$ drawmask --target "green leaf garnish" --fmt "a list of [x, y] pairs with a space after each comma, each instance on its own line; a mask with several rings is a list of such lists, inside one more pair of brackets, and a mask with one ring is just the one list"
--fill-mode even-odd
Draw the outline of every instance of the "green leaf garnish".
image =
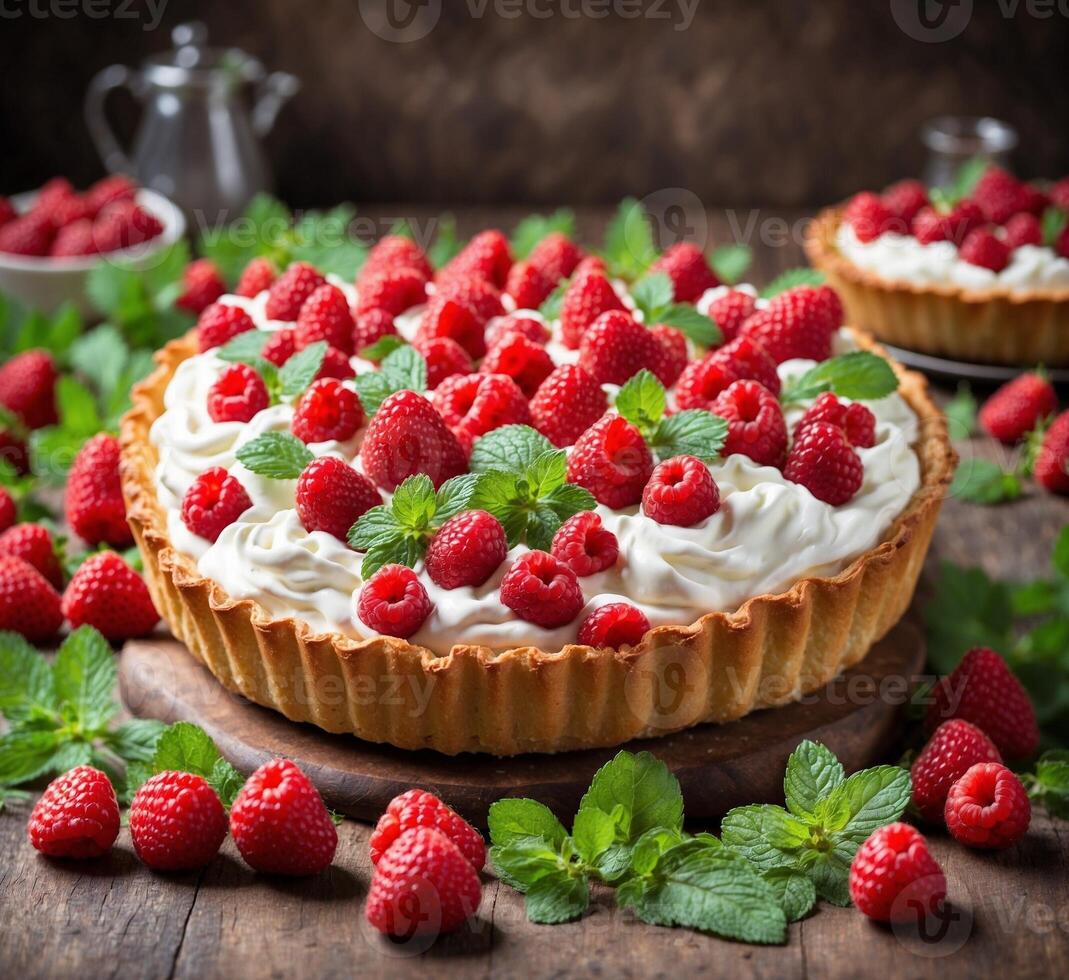
[[1062, 234], [1069, 223], [1069, 213], [1056, 206], [1052, 205], [1043, 212], [1041, 224], [1043, 244], [1048, 247], [1055, 247]]
[[1006, 471], [998, 464], [982, 458], [971, 458], [960, 461], [949, 490], [950, 495], [971, 503], [986, 505], [994, 505], [1018, 499], [1023, 494], [1023, 485], [1018, 475], [1010, 471]]
[[968, 438], [973, 435], [976, 430], [977, 420], [977, 402], [967, 382], [962, 382], [958, 386], [955, 396], [947, 403], [945, 411], [951, 438], [956, 439]]
[[375, 342], [365, 347], [358, 352], [358, 356], [363, 359], [377, 363], [382, 361], [387, 355], [404, 346], [406, 342], [400, 337], [396, 335], [385, 335]]
[[786, 291], [802, 285], [817, 286], [825, 283], [825, 276], [819, 271], [809, 268], [793, 268], [784, 272], [772, 280], [760, 293], [761, 298], [770, 299]]
[[385, 355], [377, 371], [370, 371], [357, 375], [354, 382], [363, 408], [368, 416], [374, 415], [387, 397], [405, 389], [421, 394], [427, 388], [427, 368], [425, 358], [409, 345], [403, 345]]
[[826, 391], [853, 400], [875, 400], [885, 397], [898, 389], [898, 379], [888, 362], [874, 353], [867, 351], [855, 351], [822, 361], [802, 375], [788, 379], [781, 393], [781, 401], [786, 404], [813, 399]]
[[624, 199], [607, 227], [602, 255], [605, 260], [610, 275], [633, 281], [639, 279], [656, 258], [657, 253], [648, 217], [639, 201], [630, 197]]
[[681, 455], [691, 455], [708, 462], [715, 459], [724, 445], [728, 429], [726, 421], [713, 413], [700, 409], [684, 410], [669, 416], [665, 415], [667, 401], [664, 387], [652, 372], [644, 369], [632, 377], [618, 392], [615, 408], [621, 415], [637, 427], [653, 451], [662, 460]]
[[312, 382], [322, 367], [328, 346], [325, 341], [317, 341], [298, 351], [288, 358], [279, 370], [278, 375], [280, 394], [284, 397], [294, 397], [301, 394]]
[[665, 272], [653, 272], [647, 274], [632, 286], [631, 294], [637, 306], [643, 312], [645, 325], [665, 324], [679, 330], [693, 342], [702, 347], [709, 347], [721, 343], [724, 338], [715, 322], [705, 315], [698, 312], [693, 305], [673, 302], [673, 285]]
[[458, 238], [455, 218], [450, 214], [444, 214], [437, 220], [437, 229], [434, 242], [427, 251], [428, 259], [436, 269], [443, 267], [460, 252], [464, 244], [462, 240]]
[[215, 790], [224, 806], [229, 809], [245, 780], [243, 775], [225, 760], [212, 740], [203, 729], [189, 722], [178, 722], [165, 729], [157, 736], [152, 754], [146, 762], [129, 767], [125, 793], [127, 799], [132, 798], [140, 786], [155, 774], [166, 771], [181, 771], [201, 776]]
[[549, 234], [556, 232], [571, 237], [575, 234], [575, 214], [570, 209], [562, 208], [547, 216], [535, 214], [530, 215], [521, 221], [514, 230], [510, 239], [510, 246], [513, 257], [517, 261], [525, 259], [539, 242]]
[[709, 255], [709, 263], [719, 279], [727, 285], [735, 285], [741, 280], [751, 265], [753, 256], [752, 250], [749, 246], [742, 244], [728, 244], [715, 248]]
[[236, 457], [241, 464], [254, 473], [271, 479], [294, 480], [298, 478], [305, 467], [314, 459], [314, 455], [301, 440], [286, 432], [266, 432], [257, 437], [237, 450]]

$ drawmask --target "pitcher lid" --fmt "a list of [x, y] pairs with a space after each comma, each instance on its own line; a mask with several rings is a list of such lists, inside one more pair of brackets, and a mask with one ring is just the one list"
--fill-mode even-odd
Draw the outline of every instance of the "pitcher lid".
[[143, 79], [151, 85], [168, 88], [202, 88], [227, 89], [261, 81], [266, 73], [262, 63], [255, 57], [236, 47], [220, 48], [207, 45], [207, 29], [202, 22], [191, 22], [176, 26], [170, 34], [175, 48], [147, 58], [143, 64]]

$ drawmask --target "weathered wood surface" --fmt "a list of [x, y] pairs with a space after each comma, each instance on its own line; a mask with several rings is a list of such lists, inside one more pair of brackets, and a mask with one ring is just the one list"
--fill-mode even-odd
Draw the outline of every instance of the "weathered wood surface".
[[[792, 926], [786, 948], [740, 946], [688, 931], [651, 928], [614, 909], [609, 893], [597, 891], [591, 912], [579, 922], [558, 926], [532, 926], [524, 918], [521, 896], [487, 876], [479, 915], [469, 928], [424, 950], [386, 944], [363, 927], [362, 905], [370, 877], [366, 825], [349, 820], [342, 826], [336, 863], [325, 875], [303, 882], [278, 882], [251, 873], [228, 840], [220, 857], [200, 874], [160, 877], [138, 864], [125, 829], [110, 859], [77, 866], [44, 860], [25, 843], [25, 811], [0, 815], [0, 977], [233, 978], [275, 976], [388, 977], [434, 973], [447, 976], [561, 976], [901, 977], [939, 975], [947, 980], [997, 973], [1020, 978], [1069, 976], [1069, 827], [1038, 812], [1023, 844], [997, 856], [970, 851], [932, 833], [932, 849], [947, 874], [950, 895], [961, 916], [938, 942], [924, 943], [871, 924], [853, 910], [822, 906], [814, 916]], [[1045, 573], [1053, 537], [1069, 519], [1069, 503], [1031, 490], [1023, 500], [994, 510], [947, 501], [928, 564], [929, 575], [939, 557], [984, 566], [989, 573], [1022, 578]], [[794, 243], [758, 252], [757, 282], [801, 260]], [[512, 212], [461, 213], [462, 231], [492, 222], [507, 226], [518, 216]], [[1002, 451], [976, 439], [958, 449], [993, 456]], [[583, 214], [583, 227], [596, 231], [601, 215]], [[713, 220], [722, 240], [728, 237], [721, 215]], [[390, 209], [389, 214], [422, 214], [414, 209]]]

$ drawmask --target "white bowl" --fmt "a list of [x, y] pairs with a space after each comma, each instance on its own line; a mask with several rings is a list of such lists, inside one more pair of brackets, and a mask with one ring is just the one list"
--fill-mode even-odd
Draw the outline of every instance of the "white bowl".
[[[139, 268], [150, 267], [154, 259], [183, 236], [186, 229], [186, 220], [180, 209], [170, 200], [151, 190], [141, 189], [136, 194], [137, 202], [156, 216], [163, 225], [162, 233], [150, 241], [131, 248], [98, 255], [53, 258], [49, 257], [23, 256], [0, 252], [0, 292], [16, 300], [25, 307], [50, 313], [66, 302], [73, 304], [85, 318], [98, 316], [86, 296], [86, 280], [91, 269], [104, 262], [119, 262]], [[20, 214], [29, 209], [37, 195], [35, 191], [12, 197], [12, 203]]]

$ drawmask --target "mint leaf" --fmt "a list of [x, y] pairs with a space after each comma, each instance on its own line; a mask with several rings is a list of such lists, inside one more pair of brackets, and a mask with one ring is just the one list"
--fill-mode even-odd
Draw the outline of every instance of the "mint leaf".
[[642, 369], [626, 382], [620, 390], [616, 398], [615, 405], [617, 412], [637, 427], [647, 439], [655, 431], [665, 412], [667, 403], [665, 388], [653, 373], [646, 369]]
[[509, 424], [492, 430], [475, 441], [470, 458], [470, 468], [473, 473], [482, 473], [494, 470], [513, 473], [525, 470], [541, 455], [554, 449], [552, 443], [543, 435], [529, 425]]
[[435, 240], [427, 252], [428, 259], [435, 268], [439, 269], [445, 265], [461, 251], [463, 244], [457, 235], [455, 218], [450, 214], [444, 214], [438, 219]]
[[30, 795], [28, 792], [12, 789], [6, 786], [0, 785], [0, 813], [3, 813], [8, 805], [13, 804], [21, 805], [29, 801]]
[[802, 375], [788, 380], [781, 395], [781, 402], [788, 403], [807, 400], [829, 391], [852, 400], [874, 400], [885, 397], [898, 389], [898, 379], [889, 363], [879, 356], [868, 351], [855, 351], [825, 360]]
[[683, 303], [676, 303], [664, 310], [652, 321], [651, 325], [658, 323], [673, 327], [681, 332], [694, 343], [705, 348], [715, 346], [723, 342], [723, 335], [718, 326], [710, 317], [699, 312], [694, 306]]
[[979, 646], [987, 646], [996, 649], [1008, 649], [1012, 647], [1013, 612], [1011, 590], [1005, 583], [990, 579], [980, 568], [963, 568], [948, 562], [941, 562], [932, 599], [924, 608], [924, 616], [927, 627], [928, 656], [931, 666], [940, 673], [950, 673], [966, 650]]
[[422, 393], [427, 389], [427, 373], [426, 360], [413, 348], [407, 344], [397, 348], [384, 357], [378, 370], [357, 375], [355, 383], [363, 408], [369, 416], [374, 415], [383, 402], [392, 394], [404, 390]]
[[127, 762], [149, 762], [155, 753], [159, 739], [167, 727], [164, 723], [153, 719], [133, 719], [120, 725], [113, 731], [106, 733], [104, 737], [105, 744]]
[[0, 630], [0, 713], [11, 722], [23, 721], [36, 716], [47, 716], [57, 709], [58, 703], [52, 679], [52, 671], [46, 660], [20, 634]]
[[760, 294], [761, 298], [770, 299], [786, 291], [802, 285], [818, 286], [824, 284], [825, 276], [819, 271], [809, 268], [793, 268], [782, 273], [767, 284]]
[[972, 436], [976, 430], [977, 418], [977, 402], [968, 384], [962, 381], [958, 387], [955, 396], [945, 407], [945, 413], [950, 431], [951, 439], [963, 439]]
[[215, 356], [223, 361], [256, 364], [262, 360], [262, 353], [264, 346], [271, 335], [269, 331], [255, 330], [247, 330], [233, 337], [226, 343], [214, 351]]
[[589, 902], [589, 886], [585, 876], [573, 876], [560, 871], [540, 878], [527, 891], [525, 901], [525, 910], [530, 922], [545, 924], [556, 924], [579, 918], [587, 909]]
[[279, 371], [279, 380], [281, 395], [285, 397], [293, 397], [299, 395], [312, 383], [322, 366], [328, 345], [325, 341], [317, 341], [298, 351], [288, 358]]
[[1069, 222], [1069, 214], [1060, 208], [1052, 205], [1043, 212], [1041, 223], [1043, 244], [1048, 247], [1055, 247], [1061, 235]]
[[804, 740], [789, 758], [784, 781], [784, 790], [787, 807], [793, 814], [804, 819], [812, 818], [820, 801], [841, 783], [845, 777], [842, 765], [832, 752], [824, 746], [809, 740]]
[[49, 771], [54, 753], [61, 743], [61, 736], [56, 729], [19, 729], [0, 734], [0, 784], [14, 784], [28, 781]]
[[809, 841], [809, 829], [806, 824], [779, 806], [768, 804], [756, 804], [732, 809], [723, 819], [721, 826], [721, 838], [724, 845], [742, 855], [761, 872], [780, 866], [793, 866], [796, 861], [795, 852]]
[[598, 857], [617, 841], [618, 820], [623, 818], [623, 805], [617, 804], [612, 815], [594, 807], [579, 810], [574, 820], [572, 836], [577, 852], [582, 859], [589, 864], [594, 864]]
[[236, 459], [252, 472], [271, 479], [296, 480], [303, 470], [315, 457], [301, 440], [288, 433], [282, 432], [266, 432], [236, 450]]
[[728, 426], [726, 420], [710, 412], [700, 409], [688, 409], [666, 417], [657, 428], [650, 440], [651, 448], [661, 460], [681, 455], [691, 455], [709, 463], [716, 458], [726, 441]]
[[950, 495], [967, 502], [988, 506], [1017, 500], [1023, 493], [1023, 485], [1016, 473], [1005, 471], [997, 463], [981, 458], [971, 458], [960, 461], [949, 490]]
[[622, 201], [606, 229], [603, 256], [611, 275], [630, 280], [637, 280], [653, 262], [657, 254], [648, 217], [639, 201], [629, 197]]
[[[542, 878], [561, 872], [568, 873], [575, 870], [566, 855], [543, 838], [523, 836], [517, 837], [505, 844], [492, 846], [489, 855], [497, 875], [508, 884], [524, 893]], [[567, 851], [568, 843], [567, 838], [562, 844]]]
[[524, 798], [505, 798], [491, 805], [487, 818], [492, 844], [501, 846], [523, 838], [542, 838], [555, 849], [559, 849], [567, 835], [566, 830], [549, 808], [535, 800]]
[[631, 287], [630, 291], [632, 298], [638, 307], [644, 314], [647, 325], [653, 325], [653, 317], [673, 304], [674, 298], [674, 289], [673, 284], [668, 274], [662, 271], [647, 273]]
[[405, 341], [397, 335], [388, 334], [381, 337], [376, 341], [360, 350], [357, 355], [365, 360], [379, 363], [389, 354], [405, 345]]
[[391, 511], [399, 525], [408, 528], [421, 529], [429, 527], [431, 519], [434, 515], [436, 504], [434, 487], [429, 477], [423, 473], [408, 477], [396, 490], [391, 503]]
[[244, 781], [244, 777], [222, 757], [214, 743], [204, 730], [190, 722], [178, 722], [168, 728], [159, 736], [151, 762], [146, 765], [131, 768], [127, 782], [141, 781], [127, 786], [131, 796], [138, 786], [153, 775], [166, 771], [180, 771], [199, 775], [207, 781], [218, 794], [223, 805], [229, 808]]
[[1036, 763], [1034, 774], [1026, 774], [1023, 778], [1032, 801], [1046, 808], [1051, 815], [1063, 819], [1069, 819], [1069, 750], [1052, 750], [1043, 754]]
[[[635, 754], [623, 750], [598, 770], [580, 804], [580, 810], [595, 809], [613, 818], [619, 815], [623, 839], [629, 842], [635, 841], [645, 832], [653, 828], [682, 829], [683, 801], [678, 781], [665, 764], [646, 751]], [[623, 810], [613, 815], [618, 804]]]
[[845, 804], [848, 817], [845, 827], [839, 832], [838, 839], [849, 841], [854, 845], [854, 851], [875, 830], [899, 819], [910, 801], [912, 786], [909, 772], [903, 768], [885, 765], [863, 770], [849, 777], [832, 791], [828, 798], [829, 807], [834, 809], [840, 798]]
[[751, 247], [743, 244], [727, 244], [716, 248], [709, 255], [709, 263], [719, 279], [727, 285], [735, 285], [741, 280], [751, 265], [753, 256]]
[[817, 898], [815, 886], [805, 874], [785, 867], [776, 867], [765, 872], [760, 876], [770, 887], [788, 922], [793, 922], [803, 918], [812, 910]]
[[539, 307], [538, 311], [547, 323], [554, 321], [560, 317], [563, 300], [569, 285], [569, 280], [562, 280]]
[[969, 160], [962, 164], [949, 185], [941, 189], [943, 192], [942, 197], [948, 205], [953, 205], [971, 195], [980, 179], [989, 166], [989, 162], [983, 158], [977, 157]]
[[104, 727], [118, 710], [112, 695], [117, 674], [116, 660], [109, 644], [99, 632], [91, 627], [83, 626], [71, 633], [61, 645], [54, 662], [52, 672], [56, 696], [63, 707], [64, 714], [84, 732], [93, 733]]
[[570, 209], [562, 208], [547, 216], [535, 214], [530, 215], [522, 220], [515, 228], [510, 239], [510, 248], [515, 261], [526, 259], [534, 247], [544, 238], [551, 233], [558, 232], [570, 237], [575, 235], [575, 214]]

